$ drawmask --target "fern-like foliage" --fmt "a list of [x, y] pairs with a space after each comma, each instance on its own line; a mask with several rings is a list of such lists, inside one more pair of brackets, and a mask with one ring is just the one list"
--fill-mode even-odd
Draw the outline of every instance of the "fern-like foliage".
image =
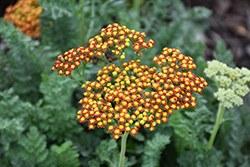
[[207, 146], [208, 140], [206, 136], [212, 132], [213, 127], [211, 123], [213, 123], [215, 119], [215, 115], [206, 107], [206, 100], [200, 95], [196, 95], [197, 103], [197, 107], [194, 109], [190, 109], [183, 111], [179, 111], [175, 112], [171, 118], [169, 123], [173, 126], [174, 132], [174, 138], [177, 151], [179, 155], [177, 160], [178, 164], [182, 167], [186, 167], [190, 166], [199, 167], [207, 166], [208, 167], [221, 166], [222, 162], [224, 158], [221, 152], [215, 149], [209, 150], [208, 151]]
[[[142, 25], [145, 25], [145, 32], [148, 34], [147, 32], [155, 33], [155, 37], [157, 38], [157, 42], [159, 42], [162, 47], [166, 46], [187, 49], [184, 45], [189, 45], [185, 40], [190, 37], [189, 34], [193, 35], [193, 38], [191, 38], [197, 45], [197, 40], [194, 39], [194, 31], [202, 32], [206, 28], [206, 24], [212, 12], [203, 7], [196, 7], [186, 12], [182, 12], [186, 10], [183, 3], [179, 0], [161, 1], [163, 0], [156, 0], [154, 1], [147, 1], [142, 8]], [[193, 46], [189, 49], [193, 49], [192, 52], [194, 52]], [[188, 53], [189, 54], [192, 56], [192, 54]]]
[[[246, 133], [246, 129], [242, 127], [242, 119], [240, 118], [240, 114], [236, 112], [234, 115], [234, 120], [228, 122], [228, 126], [230, 127], [230, 132], [228, 131], [229, 132], [225, 134], [225, 141], [227, 142], [222, 142], [226, 144], [226, 155], [228, 152], [228, 156], [230, 157], [228, 161], [226, 162], [228, 167], [238, 166], [239, 164], [243, 164], [244, 160], [244, 155], [243, 157], [241, 150], [239, 149], [243, 146]], [[243, 130], [238, 130], [241, 129]]]
[[170, 143], [170, 136], [166, 135], [163, 135], [159, 133], [156, 133], [152, 140], [148, 140], [145, 147], [144, 152], [142, 159], [142, 166], [145, 167], [158, 167], [159, 165], [159, 163], [161, 152], [165, 147], [166, 145]]
[[[107, 134], [104, 133], [102, 129], [98, 129], [90, 130], [92, 131], [87, 130], [87, 124], [86, 126], [86, 130], [82, 131], [81, 132], [80, 134], [74, 134], [74, 137], [70, 139], [74, 145], [79, 153], [80, 154], [80, 158], [81, 164], [83, 164], [87, 165], [89, 161], [97, 158], [97, 156], [95, 152], [96, 151], [96, 147], [100, 145], [101, 141], [104, 137], [107, 137]], [[78, 124], [77, 126], [79, 126]]]
[[[59, 53], [54, 51], [52, 52], [50, 47], [45, 45], [41, 46], [40, 42], [33, 40], [29, 37], [23, 35], [21, 31], [16, 29], [10, 22], [5, 23], [2, 18], [0, 20], [0, 31], [1, 37], [6, 44], [8, 51], [6, 52], [0, 49], [0, 77], [3, 78], [0, 83], [0, 91], [13, 87], [15, 94], [19, 95], [21, 99], [35, 103], [40, 97], [40, 95], [37, 90], [38, 90], [38, 86], [41, 81], [40, 73], [42, 72], [44, 68], [47, 69], [46, 65], [52, 66], [50, 61], [52, 55], [56, 55]], [[49, 70], [45, 70], [46, 72]]]
[[[109, 165], [107, 166], [113, 167], [118, 166], [119, 162], [119, 155], [118, 146], [116, 142], [114, 140], [110, 139], [109, 141], [105, 140], [104, 139], [96, 149], [96, 151], [97, 155], [100, 160], [101, 163], [105, 163]], [[125, 161], [127, 160], [126, 158]]]
[[178, 163], [180, 166], [181, 167], [206, 167], [217, 167], [222, 166], [221, 162], [222, 162], [223, 157], [221, 152], [214, 149], [210, 150], [207, 150], [204, 146], [202, 149], [202, 147], [197, 150], [189, 150], [182, 154], [181, 155], [178, 159]]
[[235, 65], [233, 61], [233, 55], [230, 50], [227, 49], [226, 46], [223, 41], [218, 41], [216, 47], [216, 52], [213, 53], [214, 58], [219, 61], [224, 63], [228, 65], [227, 66], [231, 67], [235, 67]]
[[[119, 166], [119, 163], [120, 153], [118, 149], [119, 148], [115, 140], [109, 139], [111, 140], [103, 140], [97, 148], [96, 146], [96, 152], [97, 156], [100, 161], [100, 164], [106, 164], [110, 167], [115, 167]], [[124, 167], [132, 166], [133, 165], [137, 162], [136, 161], [134, 158], [131, 158], [125, 157], [124, 163]], [[127, 154], [124, 155], [127, 156]]]
[[43, 95], [43, 101], [44, 105], [55, 105], [60, 108], [67, 108], [71, 106], [71, 100], [72, 94], [77, 85], [78, 84], [74, 81], [68, 78], [65, 78], [56, 74], [57, 73], [53, 73], [49, 75], [45, 74], [41, 74], [42, 78], [42, 82], [40, 85], [40, 91]]
[[[126, 11], [128, 8], [129, 3], [125, 0], [109, 0], [104, 2], [98, 1], [96, 1], [97, 7], [99, 7], [99, 10], [96, 10], [96, 16], [101, 15], [103, 16], [99, 18], [95, 18], [98, 20], [96, 20], [97, 24], [99, 21], [103, 24], [105, 25], [102, 26], [107, 26], [104, 24], [106, 24], [110, 22], [110, 21], [117, 22], [119, 18], [117, 17], [114, 18], [114, 13], [118, 13], [117, 14], [121, 11]], [[108, 9], [110, 10], [107, 10]]]
[[[224, 118], [228, 119], [222, 124], [220, 132], [218, 135], [217, 140], [215, 147], [223, 151], [224, 155], [226, 160], [227, 158], [226, 165], [229, 167], [239, 166], [245, 164], [249, 159], [250, 161], [250, 154], [245, 151], [245, 148], [249, 147], [249, 140], [247, 140], [249, 133], [249, 126], [250, 124], [245, 122], [245, 120], [249, 120], [250, 116], [246, 109], [245, 111], [239, 110], [240, 109], [235, 107], [225, 113]], [[246, 104], [245, 106], [241, 107], [242, 108], [246, 108]]]
[[47, 136], [50, 140], [56, 140], [60, 142], [65, 138], [73, 137], [73, 133], [79, 133], [82, 129], [75, 119], [76, 115], [77, 109], [71, 107], [71, 99], [73, 91], [76, 85], [72, 80], [64, 78], [56, 74], [46, 75], [48, 74], [42, 74], [43, 81], [40, 85], [40, 90], [43, 95], [43, 100], [40, 107], [36, 109], [38, 111], [35, 118], [35, 123], [36, 121], [38, 126], [42, 131], [46, 132]]
[[157, 42], [155, 46], [158, 52], [163, 48], [167, 46], [177, 48], [186, 55], [190, 56], [194, 58], [194, 62], [199, 65], [194, 72], [198, 75], [204, 75], [203, 71], [206, 66], [206, 64], [203, 56], [205, 47], [199, 35], [207, 28], [207, 23], [211, 14], [211, 11], [203, 7], [195, 7], [191, 9], [186, 9], [183, 3], [179, 0], [171, 0], [167, 1], [159, 0], [153, 1], [146, 1], [144, 5], [142, 6], [140, 19], [141, 27], [144, 27], [146, 33], [149, 37], [153, 36], [153, 39]]
[[52, 45], [55, 50], [60, 50], [61, 52], [65, 52], [65, 51], [70, 49], [71, 48], [79, 46], [80, 41], [79, 34], [78, 22], [77, 18], [81, 17], [75, 12], [75, 8], [79, 5], [73, 0], [66, 1], [62, 0], [55, 1], [51, 0], [43, 0], [39, 2], [43, 8], [43, 11], [41, 16], [41, 20], [42, 20], [40, 24], [41, 28], [41, 36], [43, 43], [48, 43]]
[[3, 157], [7, 156], [3, 154], [7, 151], [10, 149], [12, 143], [17, 141], [20, 137], [22, 132], [23, 132], [24, 128], [20, 119], [14, 119], [16, 118], [10, 119], [6, 119], [0, 118], [0, 134], [1, 132], [0, 141], [0, 155]]
[[23, 102], [17, 95], [13, 95], [14, 93], [14, 89], [12, 88], [8, 89], [4, 90], [6, 91], [0, 92], [0, 114], [3, 118], [7, 118], [11, 119], [15, 118], [16, 119], [20, 119], [25, 120], [24, 123], [25, 123], [25, 127], [29, 126], [32, 122], [32, 113], [35, 109], [35, 108], [31, 103], [27, 102]]
[[72, 143], [69, 141], [64, 143], [60, 146], [54, 145], [51, 146], [51, 151], [50, 155], [52, 159], [53, 165], [57, 167], [78, 167], [80, 166], [80, 162], [78, 158], [79, 156], [79, 155], [76, 150], [72, 147]]
[[12, 25], [9, 21], [6, 25], [2, 18], [0, 21], [0, 25], [1, 29], [0, 30], [1, 36], [9, 49], [11, 49], [5, 54], [4, 52], [0, 52], [1, 66], [0, 74], [1, 78], [6, 78], [3, 80], [1, 80], [0, 86], [0, 90], [4, 90], [6, 88], [14, 87], [16, 93], [24, 99], [32, 100], [33, 99], [38, 99], [37, 91], [38, 85], [41, 80], [39, 73], [42, 71], [41, 61], [39, 59], [36, 48], [38, 47], [39, 43], [38, 41], [34, 41], [29, 37], [24, 36], [20, 30], [15, 29], [14, 25]]
[[0, 148], [0, 162], [1, 166], [13, 166], [10, 164], [14, 164], [17, 160], [21, 166], [26, 166], [28, 165], [21, 163], [23, 162], [20, 158], [19, 153], [23, 152], [18, 150], [21, 150], [20, 146], [17, 143], [18, 141], [21, 137], [26, 128], [31, 125], [30, 117], [29, 116], [33, 109], [33, 107], [30, 103], [26, 102], [23, 102], [18, 96], [14, 95], [13, 94], [14, 89], [6, 89], [5, 91], [1, 92], [0, 93]]
[[204, 144], [206, 144], [207, 141], [201, 141], [202, 138], [204, 140], [205, 130], [207, 131], [211, 131], [212, 127], [212, 126], [208, 124], [211, 121], [209, 117], [211, 113], [205, 105], [206, 101], [206, 100], [203, 99], [201, 95], [197, 95], [197, 106], [195, 109], [191, 109], [183, 111], [181, 110], [173, 112], [175, 113], [170, 117], [169, 122], [169, 124], [173, 127], [174, 131], [174, 138], [176, 142], [177, 151], [180, 155], [184, 150], [188, 148], [190, 149], [194, 149], [198, 147], [200, 142]]
[[22, 133], [27, 127], [31, 125], [31, 123], [30, 119], [32, 119], [31, 115], [30, 115], [34, 108], [29, 102], [23, 102], [18, 96], [14, 95], [13, 94], [14, 89], [10, 88], [12, 89], [6, 89], [5, 91], [1, 92], [0, 93], [0, 129], [1, 133], [0, 138], [1, 138], [0, 142], [1, 148], [0, 154], [3, 156], [4, 153], [10, 149], [11, 149], [11, 144], [15, 143], [20, 137]]
[[27, 132], [27, 137], [22, 137], [18, 142], [23, 148], [24, 150], [21, 155], [21, 157], [24, 161], [28, 161], [32, 163], [33, 164], [39, 164], [45, 161], [47, 157], [49, 152], [46, 148], [46, 140], [44, 135], [40, 135], [36, 127], [32, 126], [33, 127], [30, 127], [28, 134]]
[[92, 167], [100, 167], [99, 161], [98, 163], [96, 160], [92, 160], [88, 162], [89, 166]]

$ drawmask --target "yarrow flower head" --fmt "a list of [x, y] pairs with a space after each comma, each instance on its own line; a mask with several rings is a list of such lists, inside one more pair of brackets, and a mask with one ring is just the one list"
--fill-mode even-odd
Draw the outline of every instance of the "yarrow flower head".
[[40, 22], [41, 21], [39, 17], [42, 11], [42, 7], [40, 6], [39, 5], [38, 0], [20, 0], [13, 6], [11, 5], [6, 8], [4, 18], [5, 21], [11, 21], [16, 27], [18, 29], [22, 30], [24, 33], [24, 35], [31, 36], [35, 38], [39, 37], [40, 33], [39, 21]]
[[[159, 67], [151, 67], [142, 64], [140, 58], [145, 50], [154, 46], [154, 41], [150, 39], [147, 43], [144, 39], [145, 33], [129, 30], [126, 26], [121, 27], [116, 23], [101, 30], [100, 34], [89, 40], [89, 46], [71, 50], [63, 54], [58, 56], [57, 61], [51, 70], [58, 70], [59, 74], [69, 76], [72, 70], [71, 65], [78, 61], [85, 63], [90, 61], [93, 56], [99, 56], [101, 60], [104, 56], [104, 52], [108, 49], [115, 55], [120, 62], [120, 67], [113, 63], [105, 66], [98, 72], [96, 81], [88, 81], [81, 87], [85, 89], [84, 96], [79, 102], [82, 106], [82, 109], [78, 111], [76, 119], [81, 123], [88, 122], [89, 129], [100, 128], [104, 128], [111, 133], [114, 139], [118, 139], [124, 132], [130, 133], [132, 135], [136, 135], [141, 127], [148, 128], [152, 131], [157, 124], [166, 123], [170, 115], [176, 110], [180, 108], [184, 109], [192, 107], [196, 108], [196, 100], [193, 94], [195, 92], [202, 93], [203, 88], [209, 86], [204, 78], [195, 76], [191, 71], [197, 66], [193, 62], [193, 58], [183, 55], [178, 49], [168, 48], [164, 48], [161, 54], [152, 59]], [[125, 54], [124, 50], [131, 45], [135, 52], [135, 59], [128, 62], [121, 63], [125, 59]]]
[[121, 60], [125, 60], [125, 54], [124, 50], [132, 44], [137, 56], [140, 57], [145, 50], [154, 46], [154, 40], [145, 41], [144, 37], [146, 37], [145, 33], [143, 33], [133, 30], [131, 30], [124, 26], [120, 26], [116, 23], [108, 26], [100, 31], [100, 35], [97, 35], [89, 40], [89, 46], [85, 47], [79, 47], [76, 49], [72, 49], [58, 56], [55, 64], [52, 68], [52, 71], [57, 69], [59, 75], [63, 75], [70, 76], [73, 69], [74, 70], [83, 63], [87, 63], [91, 61], [93, 57], [97, 57], [105, 61], [106, 60], [105, 55], [105, 51], [109, 51], [116, 56], [117, 59]]
[[237, 68], [234, 69], [229, 67], [225, 64], [216, 60], [215, 60], [208, 62], [208, 66], [204, 71], [208, 77], [210, 77], [214, 78], [215, 82], [217, 83], [218, 91], [214, 93], [215, 96], [224, 108], [230, 108], [234, 106], [232, 105], [236, 105], [239, 106], [243, 104], [243, 100], [242, 97], [244, 97], [250, 91], [249, 87], [250, 79], [250, 72], [248, 69], [244, 68], [241, 69]]

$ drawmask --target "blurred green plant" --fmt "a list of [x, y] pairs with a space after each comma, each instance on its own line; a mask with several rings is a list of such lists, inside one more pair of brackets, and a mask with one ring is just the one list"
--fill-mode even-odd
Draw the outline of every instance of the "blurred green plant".
[[35, 103], [41, 96], [38, 90], [38, 86], [41, 81], [40, 73], [43, 71], [49, 71], [44, 68], [45, 63], [51, 65], [49, 61], [54, 55], [59, 53], [55, 51], [50, 51], [50, 46], [40, 45], [40, 41], [33, 41], [30, 37], [24, 36], [22, 32], [18, 30], [9, 22], [7, 24], [0, 18], [0, 31], [2, 40], [6, 43], [7, 50], [0, 50], [0, 77], [5, 79], [1, 79], [0, 86], [0, 90], [2, 91], [7, 88], [13, 87], [15, 93], [19, 95], [23, 99]]
[[216, 52], [213, 53], [214, 58], [219, 61], [226, 64], [227, 66], [231, 67], [235, 67], [235, 65], [233, 61], [233, 55], [230, 50], [227, 49], [226, 46], [223, 41], [218, 41], [216, 47]]
[[161, 153], [161, 152], [165, 147], [166, 145], [170, 143], [170, 137], [169, 135], [165, 135], [158, 133], [156, 133], [153, 138], [152, 140], [148, 140], [144, 149], [142, 160], [142, 166], [145, 167], [158, 167], [159, 165], [159, 161]]
[[[36, 117], [37, 107], [28, 102], [24, 102], [20, 100], [18, 96], [12, 94], [14, 93], [12, 88], [0, 93], [1, 98], [0, 105], [0, 114], [4, 116], [4, 120], [1, 116], [0, 121], [0, 130], [1, 134], [0, 147], [0, 152], [2, 159], [0, 161], [1, 166], [40, 166], [62, 166], [61, 164], [63, 159], [68, 162], [64, 165], [66, 166], [74, 164], [79, 167], [78, 153], [71, 148], [71, 144], [64, 144], [61, 152], [57, 152], [61, 150], [53, 145], [51, 151], [47, 149], [48, 147], [46, 139], [46, 136], [41, 134], [37, 127], [40, 122], [36, 122], [35, 117]], [[57, 156], [61, 156], [63, 157], [55, 158]], [[63, 156], [67, 157], [66, 160]]]

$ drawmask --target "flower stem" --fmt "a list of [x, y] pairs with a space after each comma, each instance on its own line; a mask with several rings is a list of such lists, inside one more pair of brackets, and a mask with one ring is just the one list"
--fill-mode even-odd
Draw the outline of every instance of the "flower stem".
[[210, 137], [208, 145], [208, 149], [211, 149], [212, 147], [217, 133], [222, 119], [225, 109], [225, 107], [223, 107], [220, 103], [219, 106], [217, 114], [216, 123], [215, 123], [213, 131]]
[[95, 0], [92, 0], [91, 3], [91, 20], [90, 24], [86, 37], [86, 39], [89, 39], [91, 34], [91, 30], [92, 31], [94, 27], [95, 15]]
[[110, 65], [111, 63], [107, 60], [105, 56], [101, 56], [100, 59], [104, 61], [106, 63]]
[[126, 146], [127, 138], [129, 133], [125, 132], [122, 137], [121, 146], [120, 159], [119, 163], [119, 167], [123, 167], [124, 166], [124, 162], [125, 156]]
[[140, 4], [141, 0], [134, 0], [133, 3], [133, 8], [138, 14], [140, 10]]
[[84, 30], [85, 32], [84, 27], [84, 12], [83, 8], [84, 0], [80, 0], [79, 3], [82, 8], [80, 15], [80, 34], [81, 46], [85, 46], [85, 33]]
[[[85, 80], [84, 76], [83, 75], [85, 74], [81, 75], [81, 74], [77, 69], [76, 71], [80, 76], [81, 77], [84, 84], [86, 83]], [[84, 71], [83, 72], [84, 74]]]
[[69, 75], [70, 78], [74, 80], [79, 84], [82, 86], [83, 84], [76, 79], [71, 75], [70, 77]]

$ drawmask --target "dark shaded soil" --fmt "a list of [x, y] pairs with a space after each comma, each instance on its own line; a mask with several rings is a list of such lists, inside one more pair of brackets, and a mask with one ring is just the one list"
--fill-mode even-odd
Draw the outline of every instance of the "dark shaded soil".
[[246, 67], [250, 69], [250, 0], [236, 0], [238, 1], [232, 0], [182, 0], [187, 7], [199, 6], [203, 6], [208, 8], [213, 11], [209, 23], [209, 27], [204, 34], [205, 38], [205, 44], [208, 46], [205, 53], [207, 61], [213, 59], [212, 53], [215, 49], [217, 41], [220, 40], [224, 41], [229, 49], [230, 49], [234, 56], [234, 61], [238, 67]]

